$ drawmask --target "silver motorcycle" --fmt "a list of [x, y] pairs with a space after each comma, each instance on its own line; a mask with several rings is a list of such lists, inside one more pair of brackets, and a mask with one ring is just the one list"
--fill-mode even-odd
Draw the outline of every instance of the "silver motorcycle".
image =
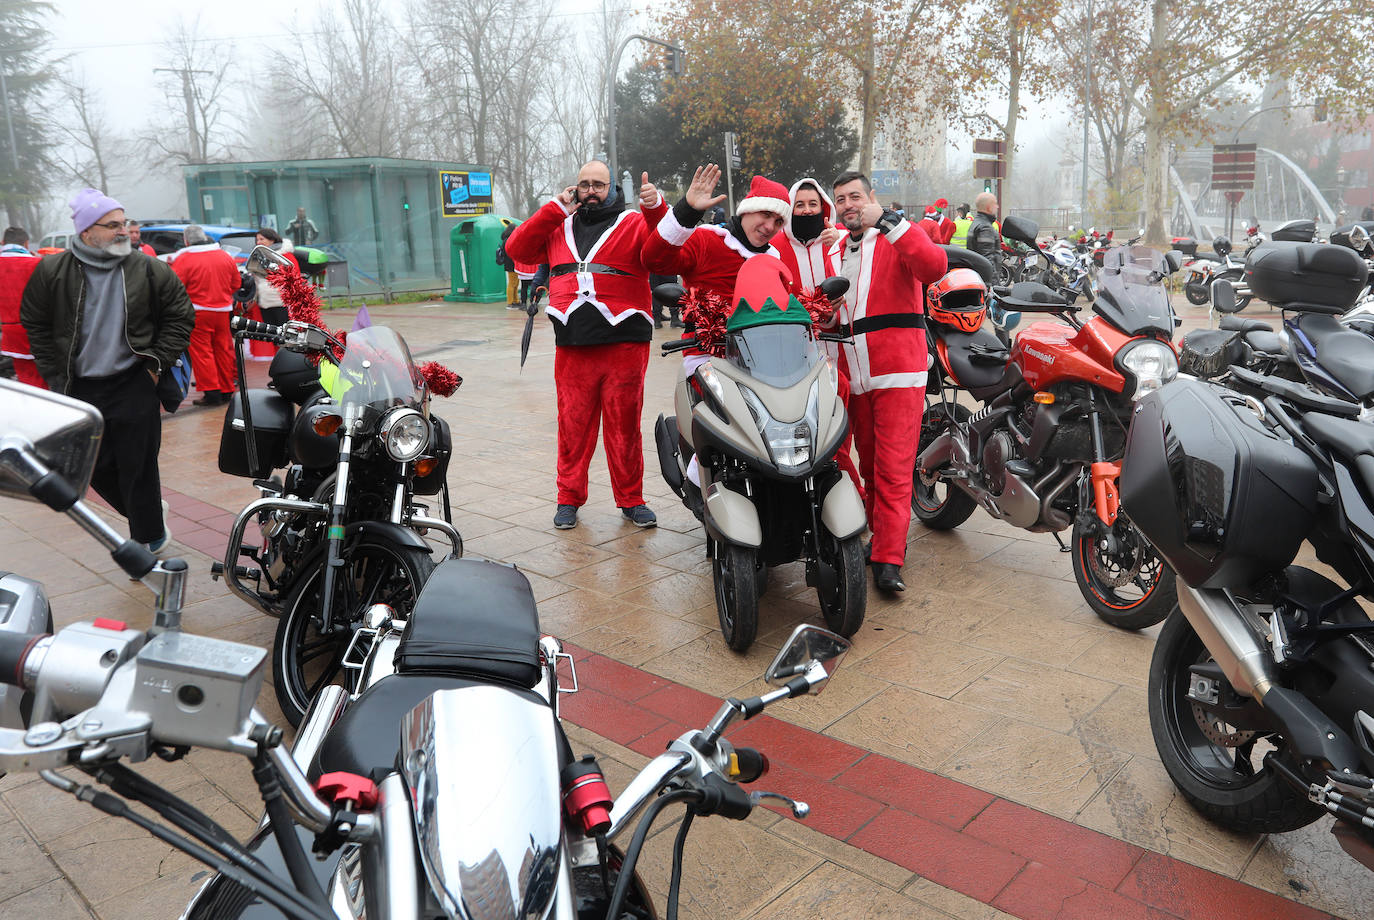
[[[38, 500], [70, 516], [109, 549], [122, 568], [156, 592], [156, 622], [145, 632], [105, 618], [70, 626], [52, 635], [0, 628], [0, 712], [10, 715], [13, 698], [29, 692], [27, 720], [0, 726], [0, 770], [30, 772], [106, 813], [125, 818], [217, 871], [182, 915], [190, 920], [260, 917], [489, 920], [515, 917], [591, 920], [658, 917], [634, 869], [652, 824], [668, 807], [685, 806], [680, 839], [698, 815], [743, 819], [765, 799], [775, 799], [803, 818], [809, 808], [778, 794], [741, 788], [767, 772], [767, 758], [724, 738], [727, 728], [779, 701], [821, 691], [850, 643], [819, 627], [799, 626], [770, 665], [765, 678], [778, 689], [749, 699], [728, 699], [705, 728], [678, 737], [613, 799], [593, 757], [576, 758], [558, 720], [558, 694], [577, 690], [574, 671], [562, 687], [558, 662], [571, 660], [554, 637], [541, 637], [530, 583], [513, 567], [456, 558], [439, 564], [406, 620], [376, 604], [348, 650], [347, 665], [360, 671], [357, 694], [331, 684], [315, 699], [292, 748], [255, 708], [268, 663], [265, 650], [187, 633], [180, 628], [187, 567], [181, 559], [158, 561], [142, 546], [120, 536], [82, 502], [102, 430], [101, 416], [87, 403], [0, 380], [0, 494]], [[196, 746], [241, 754], [251, 762], [266, 810], [259, 832], [242, 845], [206, 815], [126, 765], [155, 756], [174, 761]], [[678, 839], [666, 915], [675, 917], [683, 847]], [[84, 772], [109, 791], [55, 772], [64, 766]], [[128, 808], [129, 800], [145, 805], [155, 817]], [[623, 852], [613, 842], [633, 828]]]

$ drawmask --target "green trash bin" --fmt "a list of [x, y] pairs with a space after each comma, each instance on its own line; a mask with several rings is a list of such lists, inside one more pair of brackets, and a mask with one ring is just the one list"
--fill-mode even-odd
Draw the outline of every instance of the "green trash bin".
[[504, 302], [506, 294], [506, 274], [504, 268], [496, 262], [496, 253], [502, 242], [501, 237], [505, 227], [519, 222], [510, 218], [487, 214], [463, 219], [450, 231], [451, 291], [444, 299], [448, 301], [488, 302]]

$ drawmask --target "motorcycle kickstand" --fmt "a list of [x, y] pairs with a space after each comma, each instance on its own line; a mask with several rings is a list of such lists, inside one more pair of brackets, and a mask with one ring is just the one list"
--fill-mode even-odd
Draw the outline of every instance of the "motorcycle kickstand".
[[1065, 544], [1058, 532], [1052, 532], [1052, 535], [1058, 544], [1060, 553], [1069, 553], [1073, 550], [1071, 547]]

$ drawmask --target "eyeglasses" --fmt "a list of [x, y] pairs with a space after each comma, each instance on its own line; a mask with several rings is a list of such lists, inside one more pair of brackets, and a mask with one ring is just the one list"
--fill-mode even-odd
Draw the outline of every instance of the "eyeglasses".
[[112, 231], [116, 231], [127, 228], [131, 222], [127, 221], [110, 221], [103, 223], [96, 223], [91, 226], [100, 227]]
[[608, 182], [592, 181], [582, 181], [577, 184], [577, 188], [582, 191], [604, 191], [609, 188]]

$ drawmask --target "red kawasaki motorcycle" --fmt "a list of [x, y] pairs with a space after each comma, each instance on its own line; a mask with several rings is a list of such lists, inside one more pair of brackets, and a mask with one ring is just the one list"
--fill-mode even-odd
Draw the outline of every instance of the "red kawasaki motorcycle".
[[[913, 511], [922, 523], [935, 530], [958, 527], [980, 506], [997, 518], [1029, 531], [1053, 533], [1063, 551], [1072, 553], [1074, 574], [1087, 603], [1102, 620], [1125, 629], [1139, 629], [1163, 621], [1176, 602], [1174, 574], [1118, 506], [1117, 479], [1134, 401], [1177, 376], [1178, 360], [1170, 342], [1176, 323], [1162, 280], [1182, 263], [1176, 252], [1166, 258], [1146, 247], [1123, 246], [1106, 250], [1092, 317], [1082, 322], [1077, 315], [1084, 307], [1037, 281], [1025, 281], [991, 291], [1001, 309], [1055, 315], [1060, 322], [1036, 322], [1020, 331], [1009, 349], [981, 324], [987, 300], [969, 269], [988, 279], [982, 259], [960, 250], [949, 250], [951, 274], [928, 290], [928, 337], [933, 354], [914, 485]], [[1034, 248], [1038, 225], [1024, 218], [1010, 217], [1003, 220], [1003, 235]], [[1072, 529], [1072, 540], [1066, 546], [1059, 532]]]

